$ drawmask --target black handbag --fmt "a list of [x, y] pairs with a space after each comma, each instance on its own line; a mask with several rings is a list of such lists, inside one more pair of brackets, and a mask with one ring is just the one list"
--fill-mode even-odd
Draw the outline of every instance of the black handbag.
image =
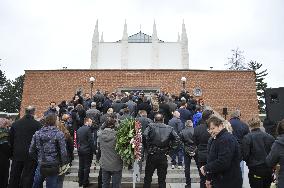
[[[41, 149], [42, 161], [40, 165], [40, 173], [43, 177], [54, 176], [58, 175], [59, 173], [59, 168], [60, 166], [58, 162], [52, 161], [47, 161], [46, 158], [44, 151], [43, 143], [41, 139], [40, 140], [40, 145]], [[58, 152], [57, 148], [56, 146], [56, 149]], [[57, 142], [56, 143], [57, 145]]]
[[190, 157], [192, 157], [196, 155], [197, 147], [194, 145], [185, 145], [184, 148], [185, 154]]

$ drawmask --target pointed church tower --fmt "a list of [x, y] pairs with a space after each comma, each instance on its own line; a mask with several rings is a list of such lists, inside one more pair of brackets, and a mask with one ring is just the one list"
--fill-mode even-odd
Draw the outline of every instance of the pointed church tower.
[[127, 26], [126, 21], [125, 19], [123, 34], [121, 42], [121, 69], [127, 69], [128, 67], [128, 39]]
[[180, 43], [181, 45], [181, 60], [182, 68], [184, 69], [188, 69], [189, 67], [189, 61], [188, 44], [188, 39], [185, 26], [184, 21], [183, 19], [182, 30]]
[[154, 19], [153, 29], [152, 38], [152, 42], [158, 42], [158, 39], [156, 25], [155, 21]]
[[151, 68], [156, 69], [160, 68], [159, 67], [159, 39], [158, 39], [156, 26], [155, 19], [154, 21], [153, 27], [152, 40], [152, 59]]
[[98, 25], [98, 21], [97, 19], [95, 29], [93, 35], [92, 42], [91, 59], [91, 65], [90, 69], [94, 69], [98, 68], [98, 61], [99, 45], [99, 38]]

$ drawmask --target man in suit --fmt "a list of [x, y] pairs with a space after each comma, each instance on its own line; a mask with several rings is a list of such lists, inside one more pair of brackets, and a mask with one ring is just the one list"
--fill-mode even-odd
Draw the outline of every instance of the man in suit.
[[78, 149], [79, 161], [79, 169], [78, 173], [79, 181], [79, 186], [88, 187], [89, 185], [89, 177], [90, 169], [93, 157], [94, 149], [94, 140], [92, 132], [90, 127], [92, 124], [92, 120], [89, 118], [85, 118], [84, 123], [84, 125], [79, 128], [77, 132]]

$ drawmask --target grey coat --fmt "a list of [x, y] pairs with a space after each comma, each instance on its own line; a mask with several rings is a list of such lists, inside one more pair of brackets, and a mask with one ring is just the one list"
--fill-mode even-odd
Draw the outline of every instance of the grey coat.
[[101, 153], [100, 164], [103, 170], [108, 171], [118, 171], [122, 170], [123, 166], [123, 163], [120, 157], [116, 151], [115, 149], [116, 141], [116, 136], [117, 132], [114, 129], [106, 128], [105, 129], [98, 132], [98, 137], [99, 137]]
[[182, 122], [179, 118], [173, 117], [168, 123], [169, 126], [173, 127], [176, 133], [179, 134], [183, 128], [184, 127]]

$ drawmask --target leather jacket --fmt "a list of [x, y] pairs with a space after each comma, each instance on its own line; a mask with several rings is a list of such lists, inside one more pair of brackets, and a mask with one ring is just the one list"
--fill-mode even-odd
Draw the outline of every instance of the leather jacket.
[[143, 135], [145, 140], [147, 149], [150, 154], [159, 153], [163, 153], [165, 154], [169, 152], [169, 150], [173, 149], [179, 145], [180, 141], [179, 137], [172, 127], [162, 123], [151, 123], [146, 129]]

